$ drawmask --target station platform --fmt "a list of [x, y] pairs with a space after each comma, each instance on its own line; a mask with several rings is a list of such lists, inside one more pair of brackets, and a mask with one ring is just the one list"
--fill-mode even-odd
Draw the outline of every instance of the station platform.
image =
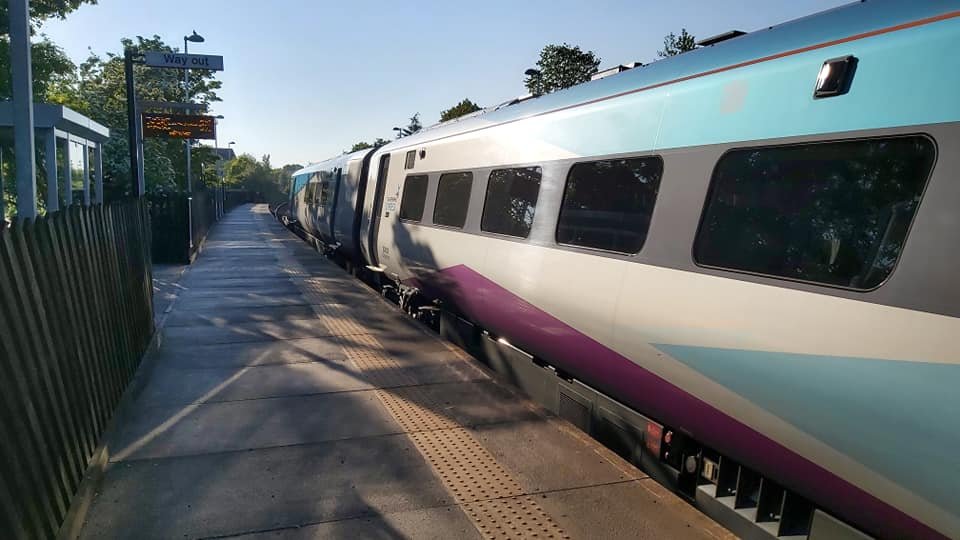
[[299, 539], [328, 538], [733, 538], [730, 533], [585, 434], [531, 402], [470, 357], [411, 320], [276, 223], [264, 205], [238, 207], [213, 229], [199, 258], [180, 276], [160, 317], [162, 343], [141, 368], [142, 385], [129, 400], [107, 437], [109, 460], [84, 519], [81, 538], [190, 538]]

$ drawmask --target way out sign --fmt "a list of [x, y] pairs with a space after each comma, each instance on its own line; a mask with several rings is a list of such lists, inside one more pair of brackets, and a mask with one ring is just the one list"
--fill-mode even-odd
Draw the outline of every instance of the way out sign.
[[223, 70], [223, 57], [215, 55], [204, 55], [186, 54], [156, 51], [144, 52], [144, 64], [149, 67], [183, 69], [201, 69], [217, 71]]

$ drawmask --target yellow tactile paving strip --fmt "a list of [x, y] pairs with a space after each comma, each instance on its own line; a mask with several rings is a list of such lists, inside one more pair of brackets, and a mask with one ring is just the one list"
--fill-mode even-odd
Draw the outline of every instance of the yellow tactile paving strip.
[[[400, 365], [353, 315], [350, 306], [328, 302], [328, 280], [306, 277], [293, 280], [310, 303], [319, 320], [340, 342], [348, 358], [370, 383], [378, 388], [376, 395], [387, 410], [407, 434], [484, 538], [495, 539], [569, 539], [568, 535], [561, 529], [532, 497], [526, 495], [517, 480], [497, 462], [496, 458], [477, 441], [470, 432], [442, 413], [443, 407], [419, 386], [415, 378]], [[281, 246], [277, 246], [279, 261], [291, 276], [307, 276], [306, 270]]]

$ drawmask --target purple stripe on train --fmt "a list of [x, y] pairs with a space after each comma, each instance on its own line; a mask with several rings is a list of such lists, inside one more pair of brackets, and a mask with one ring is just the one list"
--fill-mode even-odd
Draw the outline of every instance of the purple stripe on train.
[[464, 265], [457, 265], [429, 275], [409, 280], [429, 296], [441, 298], [487, 329], [525, 350], [556, 365], [586, 383], [620, 400], [642, 413], [674, 427], [681, 427], [696, 439], [780, 482], [794, 491], [822, 504], [828, 510], [879, 537], [946, 539], [944, 535], [749, 427], [566, 324]]

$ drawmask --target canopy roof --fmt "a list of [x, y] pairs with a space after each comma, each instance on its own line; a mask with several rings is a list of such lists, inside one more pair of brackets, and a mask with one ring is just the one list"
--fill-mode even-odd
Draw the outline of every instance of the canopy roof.
[[[59, 131], [58, 135], [68, 134], [91, 142], [100, 143], [106, 142], [109, 138], [111, 132], [108, 128], [77, 112], [65, 106], [41, 103], [34, 103], [34, 128], [39, 129], [55, 129]], [[0, 127], [13, 127], [13, 105], [11, 101], [0, 102]]]

